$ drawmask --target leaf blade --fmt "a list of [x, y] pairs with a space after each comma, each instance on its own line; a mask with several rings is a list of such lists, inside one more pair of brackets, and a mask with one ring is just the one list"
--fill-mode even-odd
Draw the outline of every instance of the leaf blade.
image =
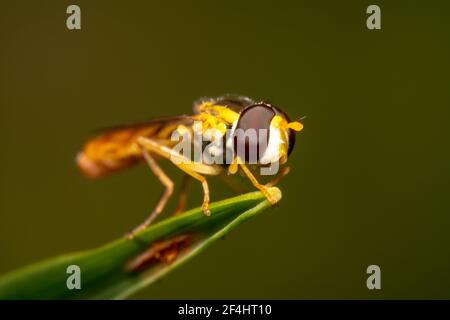
[[[152, 283], [181, 265], [203, 251], [218, 239], [226, 234], [242, 223], [261, 212], [271, 205], [260, 192], [253, 192], [211, 204], [211, 217], [204, 217], [201, 208], [195, 208], [181, 215], [172, 217], [153, 225], [136, 235], [135, 240], [119, 239], [103, 246], [95, 249], [64, 255], [39, 263], [28, 266], [0, 277], [0, 299], [72, 299], [83, 298], [106, 299], [122, 299]], [[124, 267], [129, 261], [146, 250], [153, 243], [188, 232], [196, 235], [196, 240], [190, 244], [186, 250], [170, 264], [159, 262], [141, 272], [132, 272]], [[82, 290], [67, 290], [66, 282], [68, 275], [65, 271], [69, 265], [79, 265], [82, 271]], [[276, 199], [281, 199], [281, 191], [277, 188], [270, 189]]]

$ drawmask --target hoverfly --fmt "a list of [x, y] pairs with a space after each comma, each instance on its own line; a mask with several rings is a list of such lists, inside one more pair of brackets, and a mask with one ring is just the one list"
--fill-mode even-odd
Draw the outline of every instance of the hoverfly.
[[[213, 99], [205, 98], [194, 103], [193, 115], [183, 115], [153, 120], [143, 123], [111, 128], [88, 140], [77, 156], [76, 161], [79, 168], [88, 178], [98, 178], [138, 163], [144, 161], [164, 186], [165, 190], [153, 211], [146, 220], [132, 231], [131, 236], [151, 224], [162, 211], [173, 192], [174, 184], [158, 164], [157, 159], [169, 159], [189, 177], [199, 181], [203, 189], [203, 201], [202, 208], [205, 215], [210, 215], [209, 206], [210, 196], [209, 187], [205, 176], [213, 175], [234, 174], [240, 170], [256, 188], [262, 192], [273, 205], [276, 201], [267, 190], [288, 172], [288, 167], [278, 171], [274, 179], [266, 185], [259, 183], [252, 169], [263, 167], [276, 163], [283, 165], [294, 148], [296, 132], [302, 130], [303, 126], [299, 121], [291, 122], [288, 116], [276, 106], [265, 102], [256, 102], [249, 98], [237, 96], [225, 96]], [[172, 138], [174, 133], [191, 135], [199, 132], [204, 133], [209, 129], [213, 129], [217, 133], [222, 145], [214, 145], [215, 156], [220, 155], [231, 154], [231, 162], [217, 163], [195, 161], [176, 150], [177, 141]], [[236, 132], [249, 130], [265, 131], [266, 135], [256, 136], [252, 139], [244, 135], [237, 136]], [[186, 194], [186, 180], [184, 180], [177, 207], [180, 212], [184, 209]], [[251, 163], [249, 156], [250, 150], [257, 150], [256, 155]], [[202, 153], [208, 147], [204, 142], [199, 142]]]

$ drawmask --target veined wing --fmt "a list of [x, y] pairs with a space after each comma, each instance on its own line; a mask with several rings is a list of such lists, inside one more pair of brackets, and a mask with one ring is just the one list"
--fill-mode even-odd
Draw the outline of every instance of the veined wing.
[[85, 175], [91, 178], [96, 178], [101, 177], [109, 173], [123, 169], [132, 165], [140, 161], [142, 157], [140, 148], [136, 141], [138, 137], [142, 136], [154, 139], [164, 145], [171, 147], [173, 143], [170, 139], [172, 132], [180, 125], [188, 126], [192, 124], [192, 119], [188, 116], [185, 115], [152, 120], [141, 123], [115, 127], [107, 129], [87, 141], [84, 146], [81, 152], [78, 153], [76, 161], [79, 168]]

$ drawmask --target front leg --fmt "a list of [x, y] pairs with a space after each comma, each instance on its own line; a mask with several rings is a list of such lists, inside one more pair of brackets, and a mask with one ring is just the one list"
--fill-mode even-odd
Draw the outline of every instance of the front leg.
[[272, 205], [274, 205], [280, 200], [276, 198], [272, 196], [272, 195], [269, 191], [269, 186], [264, 185], [259, 183], [255, 176], [253, 174], [243, 162], [238, 158], [240, 157], [236, 157], [236, 158], [233, 162], [241, 168], [247, 177], [255, 187], [261, 191]]

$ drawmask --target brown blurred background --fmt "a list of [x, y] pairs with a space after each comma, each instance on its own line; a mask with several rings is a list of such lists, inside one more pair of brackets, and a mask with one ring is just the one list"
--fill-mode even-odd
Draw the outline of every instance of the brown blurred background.
[[[45, 1], [4, 1], [0, 6], [0, 273], [58, 254], [95, 247], [123, 235], [143, 220], [163, 189], [145, 167], [137, 167], [93, 183], [80, 176], [73, 159], [84, 141], [96, 128], [174, 114], [189, 113], [194, 99], [234, 92], [270, 101], [284, 109], [291, 117], [308, 116], [290, 161], [293, 172], [282, 181], [283, 203], [242, 227], [192, 261], [134, 298], [290, 298], [450, 298], [450, 171], [449, 124], [450, 120], [449, 1], [300, 1], [292, 2], [274, 1]], [[366, 7], [372, 3], [381, 6], [383, 30], [369, 31], [366, 27]], [[369, 291], [366, 287], [366, 268], [373, 263], [381, 267], [382, 291]], [[79, 4], [82, 14], [82, 31], [66, 30], [67, 5]], [[220, 180], [211, 180], [213, 201], [233, 195]], [[200, 186], [193, 185], [189, 206], [197, 206], [201, 200]], [[162, 166], [179, 182], [180, 173], [168, 163]]]

